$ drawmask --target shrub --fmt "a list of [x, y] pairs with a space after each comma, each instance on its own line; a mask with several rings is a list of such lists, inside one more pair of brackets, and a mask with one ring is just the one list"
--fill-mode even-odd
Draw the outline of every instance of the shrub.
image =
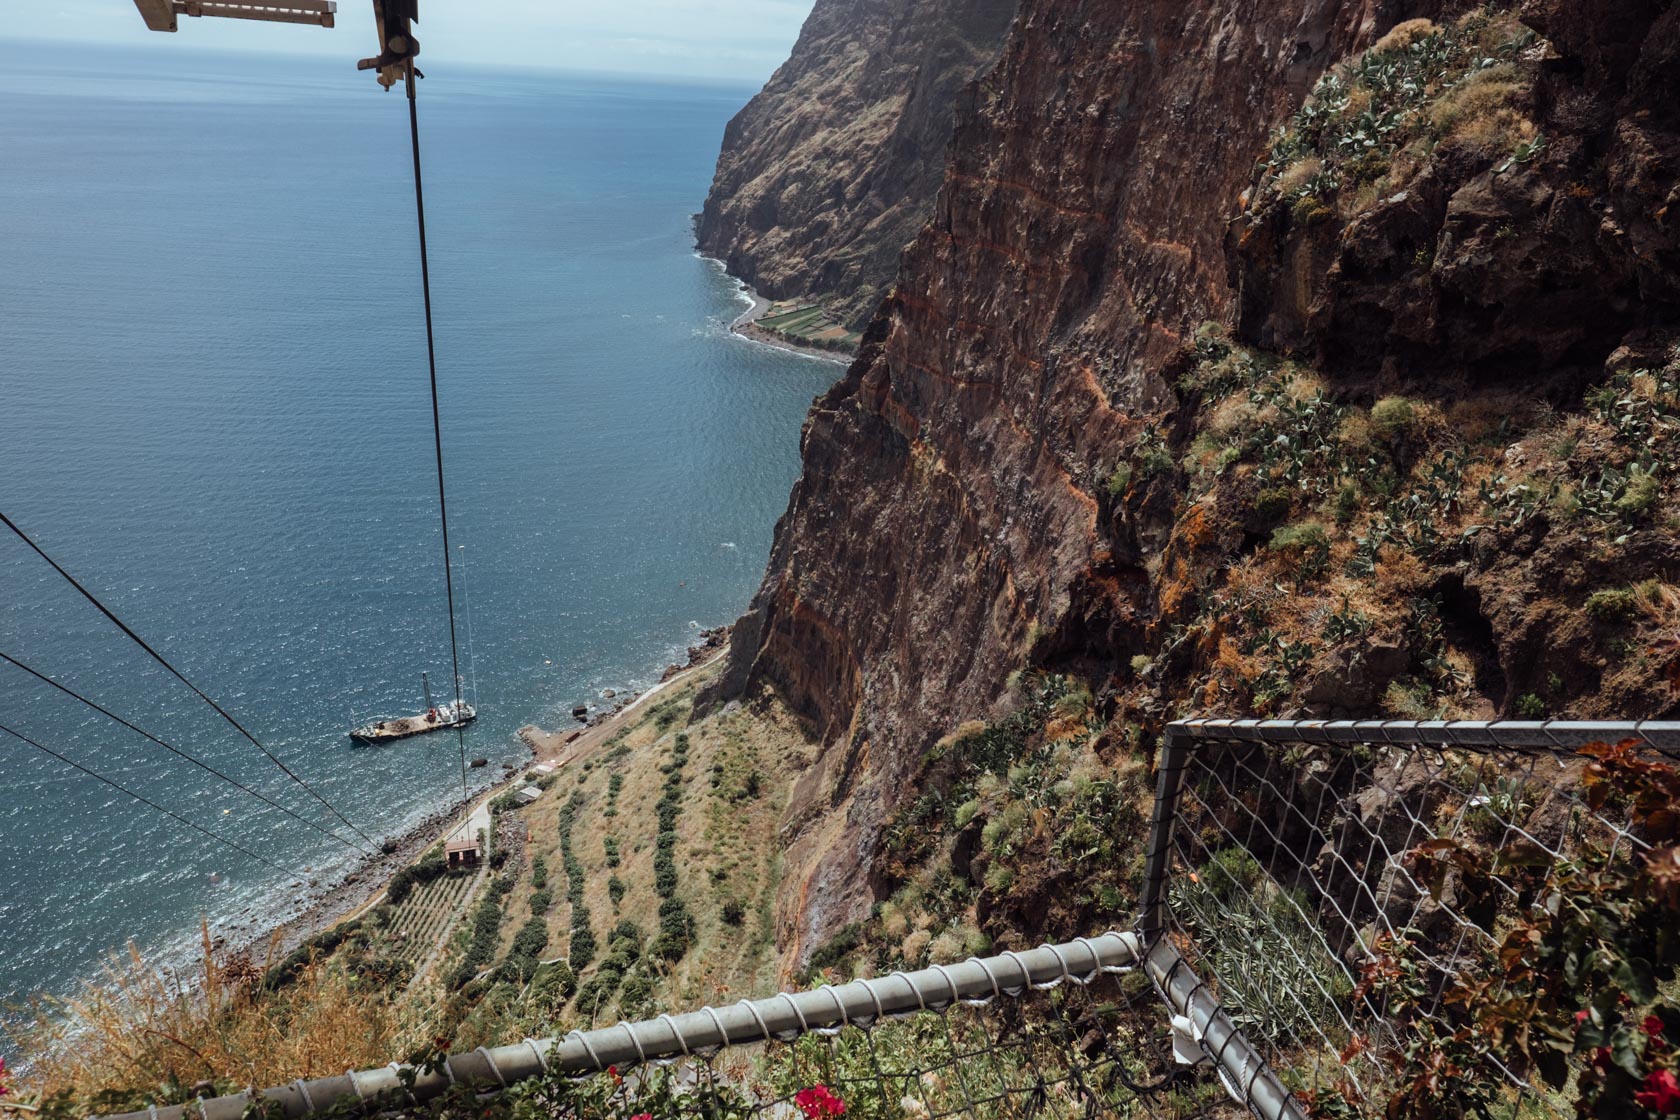
[[533, 858], [532, 865], [532, 885], [534, 889], [541, 890], [547, 886], [547, 868], [545, 859], [542, 855], [538, 855]]
[[1335, 211], [1315, 194], [1303, 194], [1290, 206], [1293, 223], [1304, 228], [1309, 228], [1331, 219], [1335, 216]]
[[573, 906], [572, 926], [568, 951], [568, 958], [574, 970], [580, 970], [593, 961], [597, 946], [590, 924], [590, 915], [587, 907], [580, 904]]
[[1517, 108], [1527, 94], [1527, 84], [1512, 65], [1503, 64], [1473, 72], [1446, 92], [1430, 110], [1430, 125], [1438, 137], [1485, 158], [1506, 154], [1517, 144], [1534, 139], [1537, 134], [1534, 124]]
[[1255, 514], [1260, 521], [1268, 525], [1275, 525], [1287, 518], [1292, 505], [1294, 494], [1291, 490], [1283, 488], [1269, 488], [1261, 491], [1257, 496], [1255, 504]]
[[566, 961], [559, 961], [549, 965], [541, 966], [533, 980], [529, 997], [531, 1004], [546, 1017], [550, 1017], [574, 995], [577, 989], [576, 974]]
[[608, 892], [610, 901], [615, 908], [622, 902], [627, 890], [625, 882], [616, 876], [611, 876], [608, 881]]
[[693, 941], [695, 930], [695, 923], [684, 902], [677, 898], [667, 898], [659, 905], [660, 931], [649, 950], [655, 956], [668, 961], [676, 961], [686, 954]]
[[1329, 535], [1323, 525], [1315, 521], [1306, 521], [1278, 527], [1273, 532], [1268, 545], [1272, 550], [1292, 560], [1295, 566], [1295, 577], [1298, 585], [1311, 581], [1323, 573], [1329, 561], [1330, 551]]
[[1535, 693], [1525, 693], [1518, 697], [1514, 705], [1514, 713], [1520, 718], [1527, 720], [1538, 720], [1544, 718], [1546, 713], [1545, 703]]
[[1438, 33], [1438, 27], [1432, 20], [1425, 18], [1413, 18], [1397, 24], [1373, 45], [1372, 52], [1377, 53], [1405, 49], [1424, 38]]
[[1323, 170], [1323, 161], [1315, 156], [1305, 156], [1292, 163], [1279, 174], [1276, 181], [1276, 188], [1281, 197], [1294, 198], [1301, 194]]
[[1338, 491], [1333, 509], [1333, 515], [1337, 524], [1344, 527], [1351, 524], [1359, 509], [1359, 492], [1357, 486], [1351, 482], [1346, 484]]
[[726, 926], [738, 927], [743, 924], [745, 917], [745, 907], [740, 899], [731, 897], [725, 901], [721, 909], [721, 919]]
[[499, 937], [502, 918], [501, 900], [512, 888], [512, 880], [498, 875], [490, 883], [483, 897], [474, 909], [469, 926], [470, 933], [467, 948], [450, 977], [449, 986], [456, 991], [464, 987], [491, 961]]
[[1323, 525], [1315, 521], [1307, 521], [1278, 527], [1271, 535], [1269, 546], [1272, 550], [1288, 554], [1298, 554], [1308, 551], [1328, 548], [1329, 536]]
[[1106, 485], [1107, 493], [1111, 499], [1119, 499], [1131, 485], [1133, 471], [1130, 464], [1126, 462], [1121, 462], [1114, 467], [1107, 480]]
[[541, 915], [545, 913], [551, 908], [553, 899], [552, 891], [545, 888], [533, 892], [529, 901], [530, 908], [533, 915]]
[[1419, 407], [1410, 399], [1398, 396], [1390, 396], [1378, 400], [1372, 407], [1370, 413], [1370, 427], [1373, 434], [1390, 445], [1401, 443], [1414, 435], [1420, 421]]
[[1644, 471], [1635, 466], [1630, 469], [1625, 488], [1621, 496], [1614, 501], [1613, 506], [1617, 513], [1631, 521], [1638, 520], [1648, 515], [1655, 506], [1661, 494], [1661, 483], [1654, 473]]
[[861, 946], [863, 939], [863, 927], [858, 923], [852, 923], [845, 926], [811, 955], [809, 963], [810, 969], [814, 972], [836, 967], [851, 953]]
[[1586, 599], [1585, 606], [1586, 613], [1599, 622], [1614, 624], [1627, 623], [1637, 617], [1640, 609], [1636, 592], [1631, 588], [1617, 588], [1596, 590]]
[[521, 985], [531, 979], [537, 969], [539, 956], [548, 943], [548, 933], [546, 921], [541, 916], [534, 916], [524, 924], [516, 934], [507, 955], [497, 972], [497, 980]]
[[603, 838], [603, 844], [606, 866], [610, 868], [617, 868], [620, 864], [620, 853], [619, 842], [616, 837], [609, 835]]

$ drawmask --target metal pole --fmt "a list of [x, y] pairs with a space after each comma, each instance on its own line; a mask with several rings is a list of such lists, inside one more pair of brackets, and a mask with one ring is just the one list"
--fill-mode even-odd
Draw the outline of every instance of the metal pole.
[[1400, 721], [1211, 719], [1189, 719], [1168, 725], [1169, 741], [1175, 731], [1191, 741], [1221, 741], [1406, 745], [1440, 747], [1484, 747], [1511, 750], [1573, 751], [1593, 743], [1617, 743], [1631, 740], [1668, 755], [1680, 755], [1680, 722], [1560, 720], [1534, 721]]
[[1152, 945], [1166, 929], [1166, 890], [1170, 867], [1173, 836], [1183, 778], [1193, 746], [1192, 736], [1177, 722], [1166, 727], [1159, 761], [1157, 790], [1145, 855], [1145, 869], [1138, 926], [1145, 945]]

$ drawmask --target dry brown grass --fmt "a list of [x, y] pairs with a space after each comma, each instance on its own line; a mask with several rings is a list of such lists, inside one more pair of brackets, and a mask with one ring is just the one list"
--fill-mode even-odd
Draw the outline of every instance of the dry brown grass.
[[1278, 175], [1275, 185], [1279, 195], [1289, 195], [1297, 191], [1322, 170], [1323, 161], [1318, 156], [1307, 156], [1298, 160], [1285, 169]]
[[1432, 20], [1425, 18], [1418, 18], [1400, 22], [1373, 45], [1372, 50], [1377, 52], [1402, 49], [1437, 31], [1438, 27]]
[[1429, 111], [1432, 131], [1443, 141], [1489, 158], [1506, 153], [1536, 135], [1536, 126], [1517, 108], [1527, 97], [1528, 85], [1513, 65], [1503, 64], [1474, 72], [1442, 94]]
[[28, 1071], [16, 1087], [24, 1097], [68, 1092], [79, 1102], [176, 1086], [183, 1091], [206, 1080], [224, 1086], [266, 1085], [385, 1063], [405, 1052], [420, 1033], [405, 1031], [396, 1010], [381, 992], [366, 991], [343, 969], [326, 963], [305, 969], [296, 982], [274, 993], [261, 987], [261, 970], [246, 956], [223, 957], [213, 950], [205, 930], [202, 960], [193, 974], [184, 975], [147, 963], [132, 944], [126, 955], [109, 961], [99, 979], [87, 982], [77, 997], [39, 1005], [35, 1022], [15, 1039]]

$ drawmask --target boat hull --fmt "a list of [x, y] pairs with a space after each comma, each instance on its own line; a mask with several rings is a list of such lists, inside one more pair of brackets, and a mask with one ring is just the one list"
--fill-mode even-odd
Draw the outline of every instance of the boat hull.
[[352, 730], [349, 735], [353, 742], [365, 745], [373, 745], [390, 742], [436, 731], [466, 726], [476, 720], [476, 712], [470, 705], [462, 704], [459, 712], [453, 711], [454, 705], [448, 705], [429, 713], [378, 721]]

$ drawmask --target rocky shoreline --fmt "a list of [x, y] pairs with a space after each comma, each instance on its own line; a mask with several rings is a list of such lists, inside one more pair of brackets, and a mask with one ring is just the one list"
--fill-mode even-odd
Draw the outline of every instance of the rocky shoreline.
[[[236, 923], [215, 943], [218, 950], [230, 950], [265, 965], [275, 963], [311, 937], [368, 911], [382, 898], [394, 874], [416, 861], [427, 848], [442, 838], [465, 811], [467, 801], [432, 813], [398, 836], [384, 841], [379, 852], [362, 859], [349, 873], [330, 885], [306, 888], [312, 896], [299, 913], [276, 924]], [[473, 802], [493, 797], [524, 777], [527, 767], [522, 766], [509, 771], [474, 797]]]
[[[256, 919], [234, 924], [214, 942], [218, 951], [231, 951], [261, 963], [273, 964], [311, 937], [371, 909], [382, 898], [392, 877], [402, 868], [413, 863], [461, 817], [469, 803], [459, 803], [429, 815], [397, 837], [386, 841], [379, 852], [369, 856], [331, 885], [306, 888], [311, 896], [299, 913], [276, 924], [264, 924]], [[617, 706], [592, 718], [585, 729], [548, 731], [531, 724], [519, 729], [518, 736], [533, 755], [530, 761], [509, 771], [474, 797], [473, 802], [490, 799], [524, 778], [530, 766], [542, 760], [564, 762], [569, 750], [587, 732], [596, 735], [613, 731], [618, 721], [641, 703], [680, 676], [710, 663], [727, 648], [731, 626], [722, 626], [700, 632], [701, 642], [687, 649], [687, 664], [673, 663], [665, 669], [657, 686], [642, 693], [619, 693]]]

